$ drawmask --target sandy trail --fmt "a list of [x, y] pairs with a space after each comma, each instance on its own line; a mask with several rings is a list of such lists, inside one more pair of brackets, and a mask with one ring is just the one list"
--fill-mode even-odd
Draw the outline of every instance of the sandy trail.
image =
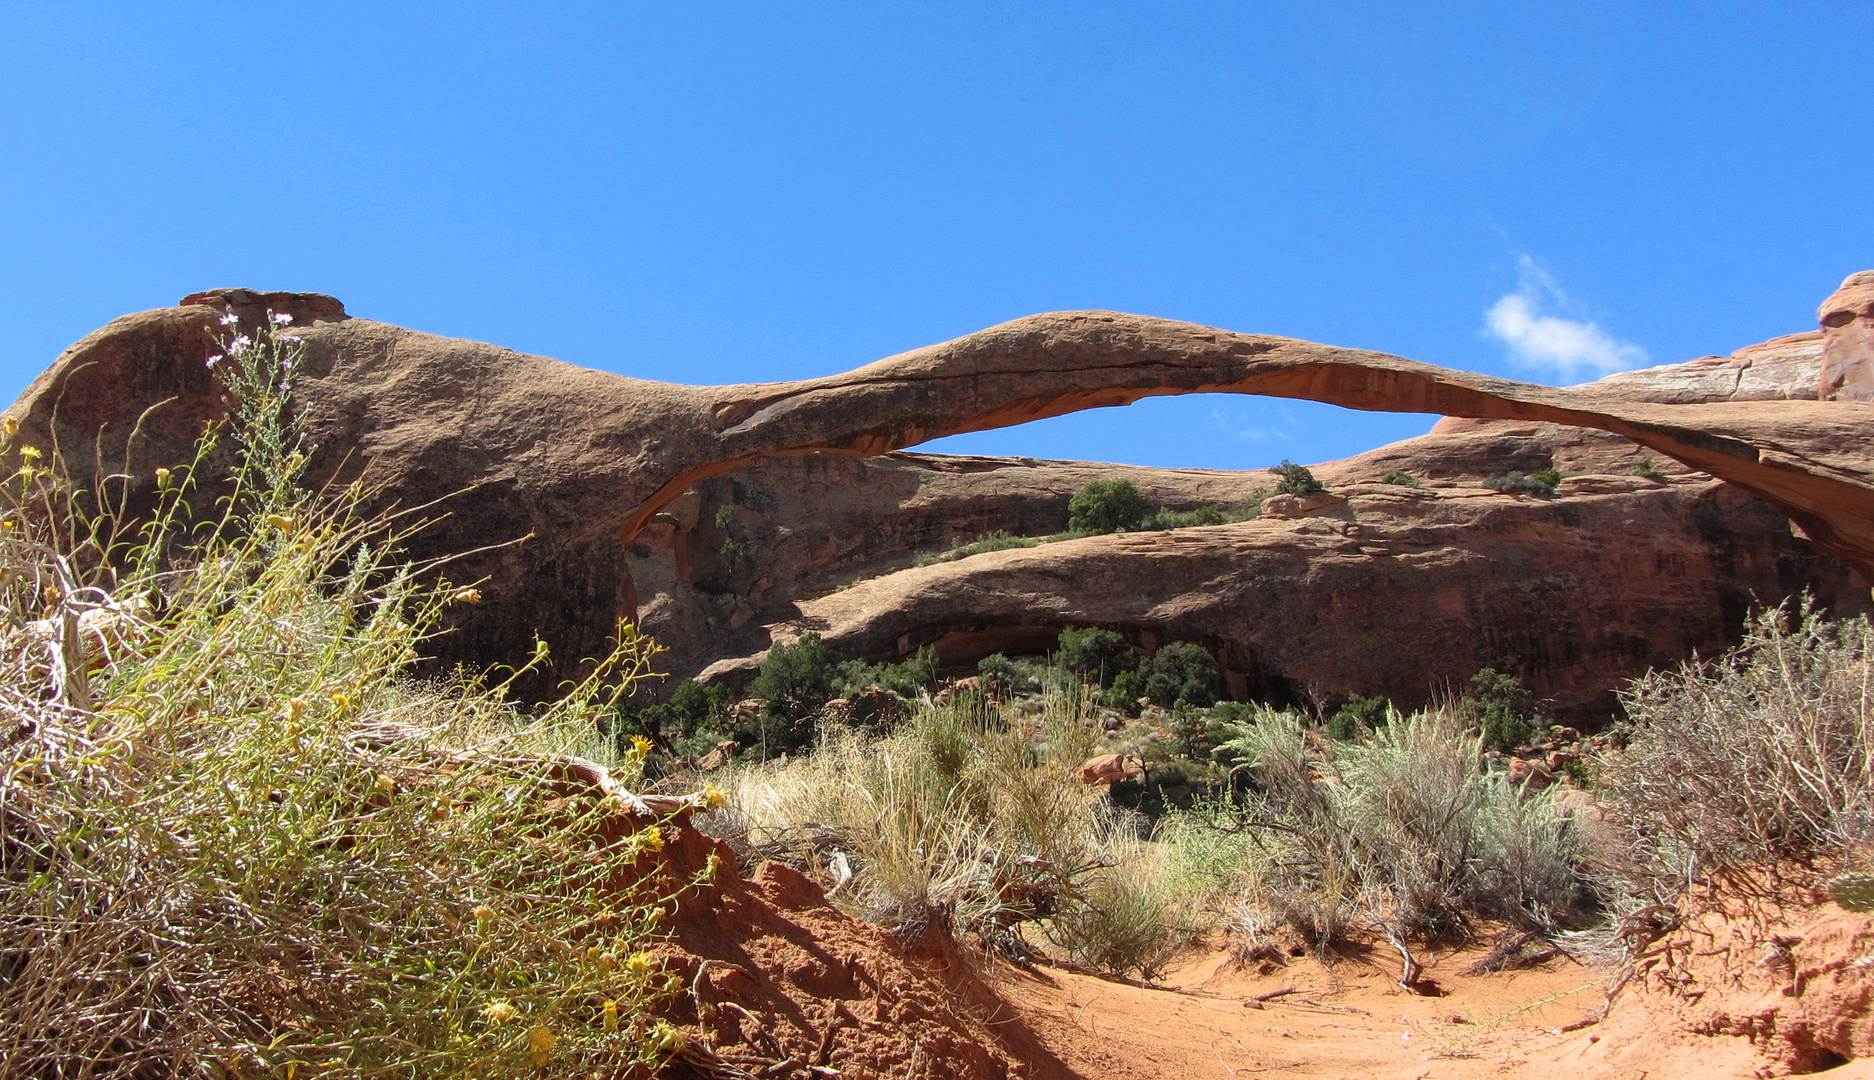
[[[1396, 984], [1397, 967], [1380, 954], [1341, 960], [1330, 969], [1312, 958], [1294, 960], [1265, 974], [1240, 970], [1219, 950], [1174, 969], [1160, 991], [1049, 969], [1031, 973], [1004, 970], [993, 976], [995, 986], [1036, 1039], [1065, 1067], [1039, 1066], [1031, 1075], [1049, 1080], [1078, 1076], [1092, 1080], [1202, 1080], [1252, 1076], [1411, 1078], [1425, 1080], [1503, 1075], [1565, 1040], [1560, 1030], [1601, 1008], [1608, 974], [1564, 959], [1534, 969], [1480, 976], [1462, 975], [1486, 950], [1475, 947], [1422, 959], [1439, 996], [1410, 995]], [[1243, 1002], [1272, 994], [1258, 1009]]]

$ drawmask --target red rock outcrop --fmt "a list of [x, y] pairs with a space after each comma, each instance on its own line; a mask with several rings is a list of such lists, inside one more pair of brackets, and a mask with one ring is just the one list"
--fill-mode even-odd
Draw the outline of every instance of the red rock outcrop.
[[1822, 400], [1867, 402], [1874, 399], [1874, 271], [1863, 271], [1849, 276], [1838, 290], [1823, 303], [1817, 313], [1825, 340], [1818, 395]]
[[67, 350], [9, 411], [28, 440], [102, 449], [108, 472], [129, 459], [132, 484], [147, 493], [152, 468], [184, 459], [200, 421], [220, 414], [219, 389], [202, 363], [224, 310], [255, 322], [269, 309], [292, 313], [307, 350], [296, 394], [318, 448], [314, 472], [327, 477], [356, 466], [393, 501], [409, 506], [449, 494], [448, 516], [418, 540], [420, 554], [477, 549], [532, 532], [529, 545], [483, 552], [458, 565], [457, 575], [486, 576], [490, 603], [470, 612], [441, 647], [449, 658], [510, 657], [524, 650], [537, 627], [566, 659], [598, 652], [616, 614], [635, 612], [644, 596], [626, 571], [625, 552], [657, 515], [697, 482], [765, 456], [820, 451], [866, 457], [936, 437], [1172, 393], [1237, 392], [1315, 399], [1353, 407], [1562, 424], [1612, 431], [1744, 488], [1792, 516], [1820, 550], [1866, 571], [1874, 568], [1874, 482], [1863, 447], [1874, 426], [1874, 405], [1841, 401], [1727, 401], [1672, 405], [1626, 400], [1596, 388], [1548, 388], [1460, 373], [1381, 354], [1109, 312], [1068, 312], [1029, 317], [828, 378], [754, 386], [692, 387], [637, 380], [345, 316], [330, 297], [220, 290], [187, 297], [184, 305], [121, 318]]

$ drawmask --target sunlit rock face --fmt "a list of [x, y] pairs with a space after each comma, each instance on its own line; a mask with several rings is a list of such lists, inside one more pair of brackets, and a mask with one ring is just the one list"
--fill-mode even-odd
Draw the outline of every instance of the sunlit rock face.
[[[823, 378], [781, 384], [689, 386], [640, 380], [352, 317], [332, 297], [219, 288], [113, 322], [67, 350], [7, 412], [26, 442], [64, 447], [84, 483], [108, 482], [132, 509], [155, 495], [154, 468], [188, 461], [196, 435], [227, 412], [226, 390], [206, 363], [218, 335], [288, 313], [305, 349], [293, 392], [312, 444], [315, 482], [362, 476], [383, 507], [426, 507], [435, 524], [406, 541], [413, 558], [449, 557], [452, 579], [478, 581], [488, 603], [452, 608], [450, 632], [432, 644], [439, 665], [507, 663], [546, 639], [558, 665], [524, 689], [544, 695], [604, 647], [620, 619], [635, 619], [667, 640], [673, 672], [753, 663], [770, 642], [821, 624], [848, 654], [882, 658], [931, 640], [962, 662], [999, 638], [1026, 648], [1065, 622], [1113, 623], [1145, 643], [1188, 635], [1229, 654], [1240, 687], [1277, 686], [1323, 701], [1361, 686], [1351, 666], [1445, 676], [1475, 662], [1515, 668], [1557, 696], [1597, 694], [1638, 666], [1722, 642], [1750, 602], [1773, 603], [1803, 586], [1850, 598], [1843, 566], [1874, 574], [1874, 403], [1803, 400], [1820, 339], [1797, 335], [1720, 358], [1561, 389], [1496, 379], [1360, 350], [1114, 312], [1058, 312], [1031, 316]], [[1033, 617], [989, 613], [984, 600], [882, 607], [846, 603], [891, 590], [825, 594], [858, 581], [975, 575], [978, 561], [912, 568], [918, 554], [997, 529], [1030, 536], [1062, 527], [1066, 500], [1089, 479], [1130, 475], [1152, 501], [1178, 509], [1248, 498], [1268, 476], [891, 454], [930, 439], [1171, 393], [1251, 393], [1451, 417], [1427, 437], [1320, 468], [1341, 502], [1282, 525], [1177, 530], [1150, 544], [1110, 540], [977, 557], [1045, 567], [1053, 592], [1023, 584]], [[1331, 628], [1350, 663], [1304, 666], [1241, 627], [1273, 625], [1272, 609]], [[1554, 500], [1525, 504], [1482, 487], [1492, 474], [1552, 468], [1574, 474]], [[1383, 618], [1425, 573], [1441, 574], [1438, 623]], [[1353, 491], [1393, 467], [1424, 478], [1424, 495]], [[1657, 457], [1663, 494], [1629, 475], [1641, 455]], [[1598, 624], [1625, 644], [1575, 648]]]
[[1824, 341], [1819, 393], [1821, 400], [1863, 402], [1874, 401], [1874, 269], [1850, 275], [1838, 290], [1823, 303], [1818, 311]]

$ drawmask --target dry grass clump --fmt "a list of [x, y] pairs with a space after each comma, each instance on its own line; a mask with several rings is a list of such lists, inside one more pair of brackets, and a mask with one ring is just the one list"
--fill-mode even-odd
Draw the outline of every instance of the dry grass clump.
[[[614, 799], [567, 782], [566, 752], [643, 669], [651, 646], [622, 627], [618, 648], [556, 704], [528, 716], [507, 704], [501, 678], [416, 686], [404, 674], [446, 604], [478, 598], [396, 558], [394, 523], [359, 516], [360, 491], [313, 496], [296, 487], [304, 456], [284, 402], [294, 346], [268, 326], [235, 338], [221, 364], [237, 405], [228, 427], [209, 433], [197, 464], [157, 471], [157, 507], [138, 531], [66, 486], [34, 447], [9, 447], [16, 470], [0, 490], [0, 992], [0, 1074], [26, 1077], [313, 1076], [423, 1077], [529, 1075], [542, 1065], [623, 1070], [659, 1061], [676, 1035], [649, 1015], [666, 978], [637, 953], [684, 882], [638, 879], [631, 862], [662, 843], [657, 828], [620, 832]], [[188, 500], [208, 501], [193, 477], [219, 437], [232, 436], [241, 464], [206, 518]]]
[[1604, 800], [1627, 845], [1619, 883], [1640, 903], [1671, 903], [1712, 872], [1734, 867], [1762, 868], [1865, 848], [1874, 833], [1874, 628], [1863, 618], [1830, 622], [1806, 599], [1794, 608], [1763, 612], [1749, 623], [1743, 644], [1714, 661], [1697, 661], [1644, 676], [1622, 696], [1633, 727], [1627, 747], [1604, 762]]
[[1174, 845], [1198, 853], [1218, 894], [1237, 896], [1231, 919], [1263, 935], [1284, 924], [1323, 951], [1355, 933], [1381, 933], [1402, 948], [1413, 938], [1468, 935], [1473, 915], [1503, 919], [1534, 930], [1552, 931], [1583, 914], [1587, 899], [1577, 880], [1581, 851], [1575, 824], [1549, 793], [1525, 792], [1482, 770], [1478, 738], [1454, 710], [1438, 709], [1392, 719], [1363, 744], [1331, 744], [1313, 738], [1293, 714], [1263, 709], [1238, 728], [1237, 738], [1225, 748], [1243, 759], [1253, 789], [1235, 803], [1213, 805], [1168, 823], [1170, 833], [1196, 837], [1220, 831], [1236, 839]]
[[1140, 837], [1141, 822], [1108, 804], [1079, 779], [1078, 767], [1096, 747], [1084, 687], [1054, 687], [1020, 714], [977, 698], [949, 707], [926, 703], [897, 729], [878, 738], [839, 728], [824, 730], [817, 750], [798, 759], [738, 766], [723, 778], [741, 835], [735, 840], [751, 858], [783, 857], [821, 876], [834, 898], [861, 916], [913, 939], [939, 921], [953, 934], [976, 934], [989, 947], [1019, 957], [1030, 952], [1020, 927], [1033, 923], [1073, 961], [1106, 971], [1154, 973], [1191, 935], [1159, 853]]

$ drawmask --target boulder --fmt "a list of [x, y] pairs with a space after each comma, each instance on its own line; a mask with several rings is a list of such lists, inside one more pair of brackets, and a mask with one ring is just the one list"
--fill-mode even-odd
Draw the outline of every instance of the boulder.
[[1089, 759], [1080, 768], [1080, 779], [1088, 785], [1099, 785], [1132, 780], [1144, 775], [1146, 771], [1143, 760], [1132, 754], [1110, 753]]

